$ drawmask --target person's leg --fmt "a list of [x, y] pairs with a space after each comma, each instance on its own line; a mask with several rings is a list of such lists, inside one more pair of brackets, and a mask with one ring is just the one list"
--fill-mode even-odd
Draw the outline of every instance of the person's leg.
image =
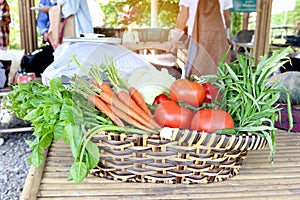
[[6, 79], [4, 66], [1, 60], [0, 61], [0, 89], [3, 88], [4, 88], [5, 83]]
[[1, 61], [3, 65], [5, 71], [6, 81], [4, 85], [4, 87], [7, 87], [8, 85], [8, 76], [10, 71], [11, 61]]

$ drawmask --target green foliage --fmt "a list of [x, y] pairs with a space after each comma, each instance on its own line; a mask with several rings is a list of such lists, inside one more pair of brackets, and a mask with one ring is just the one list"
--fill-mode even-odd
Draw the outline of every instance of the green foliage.
[[10, 38], [9, 49], [20, 49], [20, 26], [19, 17], [18, 4], [18, 0], [9, 0], [8, 3], [10, 7], [11, 22], [10, 27]]
[[[286, 12], [284, 11], [280, 13], [272, 15], [271, 23], [271, 27], [279, 27], [285, 25], [291, 26], [292, 27], [298, 25], [296, 24], [300, 22], [300, 12], [299, 14], [300, 6], [300, 0], [296, 0], [296, 6], [294, 10], [292, 11], [288, 11]], [[291, 28], [287, 29], [280, 28], [276, 29], [271, 29], [271, 42], [274, 43], [278, 43], [278, 44], [287, 42], [285, 36], [288, 35], [293, 35], [297, 34], [295, 29]]]
[[[280, 13], [276, 14], [272, 14], [271, 19], [271, 23], [270, 27], [278, 26], [287, 24], [288, 25], [295, 26], [299, 21], [300, 23], [300, 11], [299, 13], [300, 7], [300, 0], [296, 0], [296, 6], [294, 10], [293, 11], [289, 11], [287, 12], [286, 21], [284, 21], [285, 17], [285, 13], [284, 11]], [[242, 13], [231, 13], [232, 25], [232, 35], [234, 35], [242, 29], [242, 19], [243, 21]], [[250, 13], [249, 25], [248, 29], [250, 29], [254, 30], [256, 25], [255, 20], [256, 13]], [[285, 30], [283, 29], [278, 29], [274, 30], [270, 30], [273, 31], [269, 34], [278, 35], [285, 34]], [[295, 34], [294, 30], [290, 29], [289, 29], [287, 33], [289, 35], [293, 35]]]
[[[288, 11], [287, 13], [286, 24], [292, 25], [296, 25], [298, 21], [299, 23], [300, 21], [300, 12], [299, 14], [300, 6], [300, 0], [296, 0], [296, 6], [294, 10], [292, 11]], [[271, 23], [273, 27], [274, 26], [283, 25], [284, 23], [285, 16], [285, 12], [283, 12], [273, 15], [272, 14], [272, 19]]]
[[[135, 28], [142, 27], [149, 27], [151, 20], [151, 0], [109, 0], [103, 1], [97, 0], [100, 6], [105, 13], [106, 19], [105, 27], [110, 28], [131, 27]], [[159, 0], [158, 3], [158, 27], [174, 27], [179, 9], [178, 2], [179, 4], [179, 0]], [[19, 23], [18, 0], [9, 0], [8, 2], [10, 6], [12, 22], [10, 26], [11, 27], [10, 40], [10, 44], [9, 49], [20, 49], [20, 28]], [[296, 25], [297, 22], [300, 22], [300, 15], [298, 11], [300, 10], [300, 0], [296, 0], [296, 9], [293, 11], [289, 11], [287, 17], [287, 24]], [[241, 30], [242, 18], [242, 13], [231, 13], [232, 21], [232, 35], [234, 35]], [[271, 26], [282, 25], [284, 17], [284, 12], [283, 12], [276, 15], [272, 15]], [[255, 29], [255, 23], [250, 22], [249, 29]], [[122, 16], [127, 13], [128, 20], [122, 20]], [[123, 5], [128, 5], [128, 7], [133, 9], [132, 12], [128, 12], [128, 8]], [[37, 5], [39, 1], [35, 0], [35, 4]], [[250, 15], [254, 15], [253, 13]]]
[[[26, 142], [32, 150], [32, 155], [26, 160], [31, 164], [38, 168], [44, 161], [43, 149], [47, 148], [51, 145], [53, 140], [58, 141], [61, 137], [65, 142], [70, 144], [72, 154], [75, 159], [74, 164], [70, 172], [70, 177], [74, 179], [75, 182], [81, 182], [86, 176], [89, 170], [97, 165], [99, 158], [99, 150], [97, 153], [95, 144], [89, 141], [85, 141], [85, 129], [91, 126], [91, 121], [86, 119], [92, 116], [96, 116], [97, 111], [94, 108], [89, 102], [80, 95], [78, 95], [70, 91], [62, 85], [60, 78], [55, 78], [50, 82], [50, 86], [44, 86], [41, 82], [34, 81], [24, 84], [14, 85], [12, 91], [4, 102], [5, 107], [13, 112], [17, 116], [25, 121], [29, 121], [34, 126], [34, 130], [33, 134], [36, 138], [32, 141], [26, 141]], [[86, 109], [90, 109], [88, 116], [86, 115]]]
[[[110, 27], [124, 27], [133, 26], [134, 28], [139, 27], [149, 27], [151, 20], [151, 0], [145, 0], [141, 1], [137, 0], [124, 0], [120, 1], [116, 0], [110, 0], [105, 3], [99, 3], [106, 16], [106, 20], [105, 27], [109, 28]], [[158, 27], [167, 27], [174, 26], [179, 8], [178, 4], [180, 0], [163, 0], [158, 2]]]
[[179, 0], [162, 0], [164, 1], [159, 1], [158, 9], [159, 7], [158, 14], [159, 12], [158, 19], [158, 26], [161, 27], [174, 27], [176, 22], [177, 15], [179, 11], [179, 5], [178, 7]]
[[239, 32], [242, 28], [242, 23], [243, 15], [242, 13], [234, 12], [236, 13], [231, 13], [231, 21], [232, 25], [230, 26], [232, 26], [231, 35], [233, 36]]

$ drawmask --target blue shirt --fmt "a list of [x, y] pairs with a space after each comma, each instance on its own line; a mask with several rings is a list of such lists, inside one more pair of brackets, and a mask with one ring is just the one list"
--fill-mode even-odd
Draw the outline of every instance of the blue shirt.
[[70, 15], [74, 15], [75, 25], [75, 29], [76, 37], [79, 37], [81, 33], [93, 33], [92, 19], [91, 18], [88, 6], [87, 0], [58, 0], [57, 3], [59, 4], [63, 4], [62, 9], [63, 18], [66, 18], [70, 16]]
[[[48, 31], [50, 23], [49, 19], [49, 15], [45, 13], [39, 11], [38, 14], [36, 22], [41, 35], [42, 35], [46, 32]], [[53, 6], [57, 4], [54, 2], [49, 1], [51, 0], [40, 0], [40, 5], [43, 6]]]

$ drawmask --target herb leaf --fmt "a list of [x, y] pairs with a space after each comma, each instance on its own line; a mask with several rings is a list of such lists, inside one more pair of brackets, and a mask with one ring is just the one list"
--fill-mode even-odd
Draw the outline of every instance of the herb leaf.
[[70, 172], [70, 179], [72, 179], [77, 183], [83, 182], [81, 181], [87, 176], [88, 172], [88, 168], [87, 168], [85, 163], [81, 162], [74, 162], [71, 167]]

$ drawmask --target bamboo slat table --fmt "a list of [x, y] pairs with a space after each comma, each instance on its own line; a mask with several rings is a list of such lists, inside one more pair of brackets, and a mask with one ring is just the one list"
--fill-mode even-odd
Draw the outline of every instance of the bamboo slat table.
[[61, 141], [53, 143], [49, 150], [44, 152], [47, 157], [44, 167], [38, 168], [31, 167], [20, 200], [30, 199], [47, 200], [76, 200], [89, 199], [106, 200], [113, 199], [117, 200], [122, 199], [202, 199], [216, 199], [220, 200], [227, 199], [233, 200], [238, 199], [248, 200], [273, 199], [279, 199], [300, 200], [300, 133], [288, 133], [278, 129], [277, 136], [277, 151], [275, 157], [274, 168], [271, 167], [268, 160], [269, 148], [261, 150], [249, 152], [241, 168], [240, 174], [225, 181], [208, 184], [195, 184], [191, 185], [183, 184], [163, 184], [141, 183], [128, 183], [109, 180], [104, 178], [96, 177], [90, 174], [80, 185], [68, 180], [68, 175], [70, 166], [73, 162], [69, 148], [66, 144]]

